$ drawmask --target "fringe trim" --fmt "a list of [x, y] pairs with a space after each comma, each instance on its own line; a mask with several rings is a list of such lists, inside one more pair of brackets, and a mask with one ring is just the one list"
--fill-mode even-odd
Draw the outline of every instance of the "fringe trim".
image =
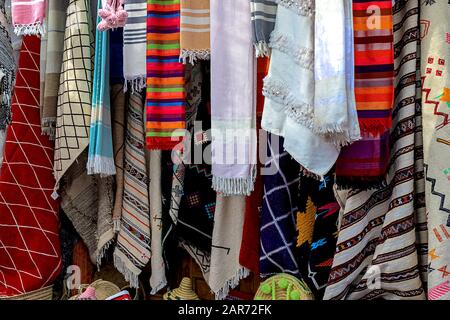
[[314, 71], [314, 50], [307, 48], [298, 46], [293, 38], [285, 34], [283, 34], [277, 31], [273, 31], [270, 37], [270, 41], [269, 46], [274, 49], [276, 49], [292, 57], [295, 63], [304, 68], [310, 71]]
[[124, 92], [127, 92], [129, 88], [131, 88], [131, 92], [132, 94], [136, 93], [140, 93], [145, 87], [146, 89], [146, 75], [140, 75], [138, 76], [129, 78], [125, 78], [124, 85]]
[[115, 163], [113, 158], [106, 157], [99, 155], [93, 155], [95, 156], [91, 156], [88, 158], [87, 167], [87, 174], [89, 175], [100, 174], [101, 177], [105, 177], [114, 175], [116, 174], [116, 170]]
[[121, 225], [121, 218], [115, 218], [117, 219], [113, 219], [113, 231], [116, 232], [116, 233], [120, 231]]
[[217, 192], [222, 194], [226, 196], [240, 195], [244, 195], [249, 196], [253, 192], [254, 188], [255, 176], [252, 174], [251, 176], [243, 178], [229, 178], [214, 176], [213, 174], [212, 181], [212, 188]]
[[139, 288], [139, 278], [138, 280], [139, 275], [128, 268], [127, 267], [124, 261], [114, 252], [113, 258], [115, 267], [124, 277], [127, 282], [129, 282], [131, 288]]
[[215, 291], [215, 296], [216, 300], [223, 300], [228, 296], [229, 292], [229, 291], [233, 289], [239, 285], [240, 280], [244, 279], [250, 275], [250, 271], [246, 268], [245, 267], [241, 267], [241, 268], [237, 270], [235, 274], [231, 279], [227, 280], [223, 287], [221, 288], [216, 292]]
[[167, 281], [165, 279], [164, 281], [160, 281], [162, 282], [160, 283], [156, 286], [155, 287], [155, 288], [152, 287], [150, 294], [152, 295], [156, 295], [160, 290], [164, 289], [167, 285]]
[[271, 51], [269, 44], [266, 41], [262, 40], [254, 44], [256, 58], [269, 57], [270, 57]]
[[319, 181], [323, 181], [324, 179], [324, 177], [316, 174], [310, 171], [301, 165], [300, 166], [300, 175], [306, 177], [314, 179]]
[[374, 177], [370, 178], [364, 177], [365, 178], [359, 177], [344, 177], [336, 175], [335, 181], [336, 189], [339, 190], [343, 190], [354, 189], [362, 191], [368, 191], [370, 190], [386, 188], [389, 185], [384, 177]]
[[48, 135], [50, 140], [55, 140], [56, 130], [56, 118], [52, 117], [50, 118], [43, 118], [41, 122], [41, 130], [43, 135]]
[[296, 14], [310, 17], [315, 14], [315, 0], [275, 0], [276, 3], [282, 6], [295, 12]]
[[114, 234], [113, 234], [111, 239], [106, 242], [101, 248], [97, 254], [96, 265], [98, 270], [100, 271], [101, 263], [107, 252], [113, 243], [115, 243]]
[[210, 60], [210, 49], [182, 49], [180, 54], [179, 61], [185, 64], [188, 62], [193, 65], [198, 60]]
[[22, 36], [33, 35], [42, 36], [46, 33], [45, 26], [42, 22], [36, 22], [32, 24], [15, 24], [14, 27], [14, 33], [18, 36]]

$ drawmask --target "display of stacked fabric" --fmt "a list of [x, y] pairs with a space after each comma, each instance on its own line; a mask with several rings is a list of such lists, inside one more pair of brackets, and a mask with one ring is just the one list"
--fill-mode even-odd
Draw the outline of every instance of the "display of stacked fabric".
[[[52, 295], [66, 299], [94, 280], [94, 273], [112, 269], [119, 280], [114, 289], [148, 292], [147, 298], [224, 300], [239, 296], [273, 300], [378, 300], [450, 300], [450, 69], [450, 2], [413, 0], [233, 0], [233, 4], [219, 0], [0, 0], [0, 299], [47, 299]], [[91, 288], [78, 300], [97, 298]], [[193, 287], [195, 294], [184, 295], [184, 289]]]

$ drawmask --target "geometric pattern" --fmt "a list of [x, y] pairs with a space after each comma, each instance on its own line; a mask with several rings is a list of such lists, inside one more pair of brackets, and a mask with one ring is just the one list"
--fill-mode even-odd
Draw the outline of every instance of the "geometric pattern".
[[63, 60], [61, 72], [57, 108], [56, 138], [55, 143], [54, 170], [57, 184], [66, 171], [89, 144], [89, 133], [90, 127], [93, 62], [94, 47], [90, 9], [90, 2], [86, 0], [71, 0], [68, 7], [64, 43]]
[[39, 58], [40, 38], [33, 36], [25, 36], [23, 43], [12, 106], [13, 116], [12, 123], [8, 129], [2, 169], [0, 179], [0, 296], [12, 296], [36, 290], [50, 285], [60, 272], [61, 265], [59, 235], [58, 202], [52, 199], [52, 194], [54, 185], [53, 168], [53, 147], [48, 137], [41, 134], [39, 99]]

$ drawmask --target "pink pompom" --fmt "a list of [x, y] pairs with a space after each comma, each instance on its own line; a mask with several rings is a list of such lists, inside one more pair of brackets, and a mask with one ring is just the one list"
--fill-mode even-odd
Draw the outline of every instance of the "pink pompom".
[[97, 25], [97, 29], [100, 31], [105, 31], [109, 29], [109, 27], [108, 23], [104, 20], [103, 20]]

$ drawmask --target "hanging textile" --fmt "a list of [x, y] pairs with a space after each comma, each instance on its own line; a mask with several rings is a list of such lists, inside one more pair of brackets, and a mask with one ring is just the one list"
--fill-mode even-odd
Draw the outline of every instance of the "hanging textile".
[[[250, 196], [246, 197], [246, 205], [243, 230], [241, 246], [240, 250], [239, 263], [244, 267], [252, 271], [255, 276], [259, 276], [260, 238], [260, 221], [263, 199], [263, 179], [261, 173], [261, 165], [258, 163], [257, 171], [258, 173], [255, 182], [255, 190]], [[257, 60], [257, 83], [256, 112], [257, 126], [258, 130], [261, 130], [260, 126], [264, 105], [264, 97], [262, 93], [263, 80], [267, 73], [269, 65], [269, 58], [262, 58]], [[260, 137], [258, 144], [258, 150], [263, 147], [260, 145], [267, 142]]]
[[298, 163], [285, 151], [283, 151], [283, 139], [270, 133], [267, 142], [268, 158], [264, 166], [265, 170], [269, 170], [267, 175], [263, 175], [264, 194], [260, 226], [260, 273], [263, 277], [278, 273], [288, 273], [294, 275], [299, 275], [298, 265], [294, 254], [294, 250], [296, 241], [296, 226], [295, 215], [298, 210], [298, 191], [300, 178], [299, 175], [300, 169]]
[[[0, 95], [1, 99], [0, 104], [0, 131], [5, 130], [7, 125], [11, 122], [11, 106], [13, 86], [15, 79], [15, 72], [16, 66], [10, 34], [11, 28], [11, 21], [6, 11], [5, 0], [0, 0]], [[4, 149], [0, 149], [1, 152]]]
[[[248, 16], [250, 9], [249, 1], [239, 0], [231, 7], [226, 2], [218, 0], [211, 0], [211, 78], [212, 148], [212, 163], [213, 187], [215, 191], [229, 195], [249, 195], [253, 190], [254, 186], [256, 158], [256, 103], [255, 99], [256, 79], [256, 66], [251, 39], [251, 22]], [[241, 34], [237, 38], [236, 34]]]
[[58, 188], [60, 179], [89, 144], [89, 131], [90, 127], [93, 60], [94, 50], [94, 37], [89, 2], [85, 0], [70, 0], [67, 10], [67, 16], [64, 41], [63, 63], [61, 69], [59, 90], [57, 106], [57, 112], [54, 167], [54, 172], [56, 179], [56, 189]]
[[300, 182], [300, 198], [298, 210], [296, 214], [297, 228], [297, 241], [295, 253], [298, 263], [301, 276], [313, 293], [316, 300], [321, 300], [327, 285], [335, 251], [337, 238], [337, 225], [340, 207], [335, 198], [333, 190], [334, 185], [333, 180], [333, 172], [324, 177], [324, 180], [320, 182], [310, 177], [306, 177], [302, 176]]
[[113, 228], [112, 214], [113, 206], [113, 177], [102, 178], [98, 176], [92, 176], [87, 174], [86, 164], [88, 157], [87, 150], [85, 150], [70, 167], [61, 180], [60, 195], [61, 193], [61, 207], [72, 223], [88, 249], [91, 262], [99, 267], [106, 252], [109, 247], [114, 241], [115, 236]]
[[239, 264], [239, 258], [244, 220], [245, 208], [245, 196], [225, 196], [218, 194], [215, 207], [214, 220], [214, 228], [212, 238], [211, 261], [211, 266], [208, 280], [207, 281], [209, 286], [214, 293], [217, 300], [222, 300], [226, 298], [230, 290], [238, 286], [240, 281], [249, 276], [250, 272]]
[[[39, 38], [41, 38], [40, 51], [40, 67], [39, 65], [40, 73], [40, 111], [41, 123], [42, 121], [42, 116], [43, 100], [45, 89], [45, 78], [47, 59], [47, 37], [48, 33], [46, 32]], [[48, 5], [46, 8], [45, 17], [47, 17], [43, 20], [43, 24], [44, 30], [48, 30]]]
[[114, 231], [118, 232], [120, 229], [120, 223], [122, 211], [122, 207], [124, 186], [124, 167], [125, 137], [126, 123], [125, 125], [126, 111], [126, 98], [123, 89], [123, 81], [119, 84], [114, 84], [111, 89], [112, 122], [113, 147], [114, 153], [114, 159], [116, 170], [115, 182], [116, 189], [115, 187], [114, 206], [113, 213]]
[[35, 35], [42, 36], [46, 31], [44, 28], [44, 22], [45, 14], [46, 10], [47, 0], [11, 0], [12, 21], [14, 26], [14, 32], [18, 35]]
[[250, 0], [251, 6], [252, 36], [253, 42], [255, 49], [256, 57], [270, 57], [270, 47], [269, 49], [270, 36], [275, 27], [275, 23], [277, 10], [277, 5], [276, 0]]
[[163, 193], [162, 191], [164, 182], [162, 178], [162, 168], [163, 164], [162, 159], [162, 152], [159, 150], [150, 150], [148, 156], [148, 169], [150, 181], [149, 187], [150, 207], [151, 243], [151, 250], [152, 254], [151, 263], [151, 279], [150, 277], [151, 294], [155, 294], [167, 285], [165, 270], [165, 265], [163, 257], [162, 237], [163, 225], [162, 227], [163, 203]]
[[150, 260], [151, 252], [151, 244], [150, 213], [148, 187], [149, 179], [146, 169], [146, 163], [144, 149], [145, 140], [144, 133], [144, 111], [143, 98], [142, 94], [130, 94], [127, 111], [127, 121], [125, 141], [124, 164], [124, 183], [123, 200], [119, 234], [117, 238], [117, 244], [114, 253], [114, 265], [124, 276], [133, 288], [139, 288], [138, 276]]
[[127, 101], [124, 90], [123, 59], [123, 27], [110, 31], [110, 59], [114, 62], [110, 64], [111, 104], [112, 133], [114, 161], [116, 170], [115, 181], [115, 191], [113, 215], [114, 227], [114, 231], [117, 232], [120, 230], [120, 222], [122, 210], [124, 177], [124, 159], [126, 120]]
[[[353, 0], [353, 19], [355, 54], [355, 96], [362, 139], [343, 149], [339, 157], [336, 168], [337, 184], [342, 187], [350, 187], [369, 188], [382, 184], [386, 173], [389, 159], [389, 132], [392, 121], [392, 106], [394, 90], [393, 82], [394, 70], [394, 59], [392, 27], [392, 1], [388, 0], [370, 2]], [[373, 18], [372, 6], [376, 6], [380, 12]]]
[[66, 22], [66, 11], [70, 0], [48, 0], [48, 14], [47, 21], [48, 25], [47, 34], [47, 60], [52, 62], [46, 65], [44, 77], [45, 84], [43, 97], [41, 124], [43, 134], [48, 135], [51, 139], [55, 138], [56, 123], [58, 92], [60, 81], [60, 76], [62, 64], [64, 44], [64, 34]]
[[52, 172], [53, 147], [47, 136], [42, 136], [40, 131], [39, 92], [39, 58], [40, 38], [33, 36], [27, 36], [24, 40], [20, 56], [20, 61], [12, 106], [13, 114], [12, 122], [7, 133], [3, 164], [0, 179], [0, 273], [2, 277], [0, 284], [0, 296], [14, 296], [50, 286], [61, 270], [61, 260], [59, 232], [58, 202], [51, 198], [54, 184], [54, 178]]
[[[333, 138], [335, 143], [324, 134], [330, 127], [330, 136], [339, 136], [332, 123], [335, 117], [330, 117], [323, 119], [324, 123], [320, 129], [315, 127], [315, 123], [319, 117], [314, 118], [314, 97], [315, 87], [314, 72], [315, 66], [314, 55], [314, 3], [310, 1], [296, 1], [292, 2], [280, 1], [278, 8], [275, 28], [271, 35], [270, 43], [271, 51], [271, 61], [268, 75], [264, 80], [263, 93], [265, 97], [265, 103], [262, 121], [262, 128], [271, 133], [284, 137], [284, 146], [290, 155], [309, 172], [321, 177], [327, 173], [333, 166], [339, 154], [338, 137]], [[343, 102], [340, 107], [344, 106], [343, 114], [347, 115], [347, 105]], [[345, 69], [341, 69], [348, 64], [341, 63], [338, 71], [342, 73]], [[340, 52], [345, 49], [342, 44], [334, 49]], [[339, 93], [330, 86], [330, 95]], [[338, 12], [337, 17], [342, 18], [343, 12]], [[343, 31], [336, 36], [341, 39]], [[327, 64], [322, 67], [327, 70]]]
[[210, 0], [181, 0], [180, 35], [180, 48], [181, 46], [180, 59], [185, 65], [187, 61], [193, 65], [197, 60], [210, 60]]
[[421, 1], [420, 5], [421, 33], [421, 69], [422, 83], [421, 90], [422, 98], [424, 158], [426, 178], [426, 208], [428, 220], [429, 253], [428, 296], [430, 300], [445, 300], [450, 299], [450, 275], [448, 271], [450, 260], [450, 127], [450, 26], [449, 18], [450, 4], [445, 1]]
[[[416, 145], [416, 138], [420, 135], [421, 127], [416, 125], [416, 84], [418, 79], [416, 75], [419, 34], [418, 0], [405, 1], [397, 1], [393, 9], [395, 54], [396, 86], [394, 109], [392, 113], [393, 129], [391, 134], [392, 148], [387, 185], [372, 190], [364, 191], [359, 189], [339, 190], [335, 194], [341, 207], [338, 238], [332, 267], [327, 286], [325, 290], [324, 299], [426, 299], [420, 272], [424, 268], [423, 255], [426, 251], [426, 229], [424, 225], [426, 218], [423, 208], [423, 196], [414, 190], [423, 190], [423, 168], [415, 167], [420, 163], [421, 153], [420, 144]], [[403, 42], [408, 35], [408, 43]]]
[[[102, 176], [116, 175], [112, 142], [111, 115], [110, 86], [110, 80], [109, 73], [110, 69], [109, 32], [104, 32], [96, 29], [96, 38], [94, 66], [91, 117], [89, 139], [89, 153], [87, 167], [88, 174], [99, 174]], [[98, 8], [101, 9], [101, 1], [99, 1]], [[96, 21], [101, 21], [99, 16]]]
[[147, 0], [127, 0], [125, 4], [125, 9], [129, 14], [127, 23], [124, 28], [123, 55], [123, 59], [125, 83], [125, 90], [130, 86], [132, 92], [138, 92], [146, 87], [146, 53], [145, 55], [147, 44], [146, 34], [147, 26], [146, 22], [147, 12]]
[[180, 0], [170, 0], [162, 2], [157, 0], [148, 0], [147, 33], [148, 44], [147, 49], [147, 109], [146, 140], [148, 149], [170, 150], [177, 146], [183, 139], [185, 132], [185, 105], [184, 82], [184, 66], [179, 62], [180, 48], [179, 40], [180, 34]]

